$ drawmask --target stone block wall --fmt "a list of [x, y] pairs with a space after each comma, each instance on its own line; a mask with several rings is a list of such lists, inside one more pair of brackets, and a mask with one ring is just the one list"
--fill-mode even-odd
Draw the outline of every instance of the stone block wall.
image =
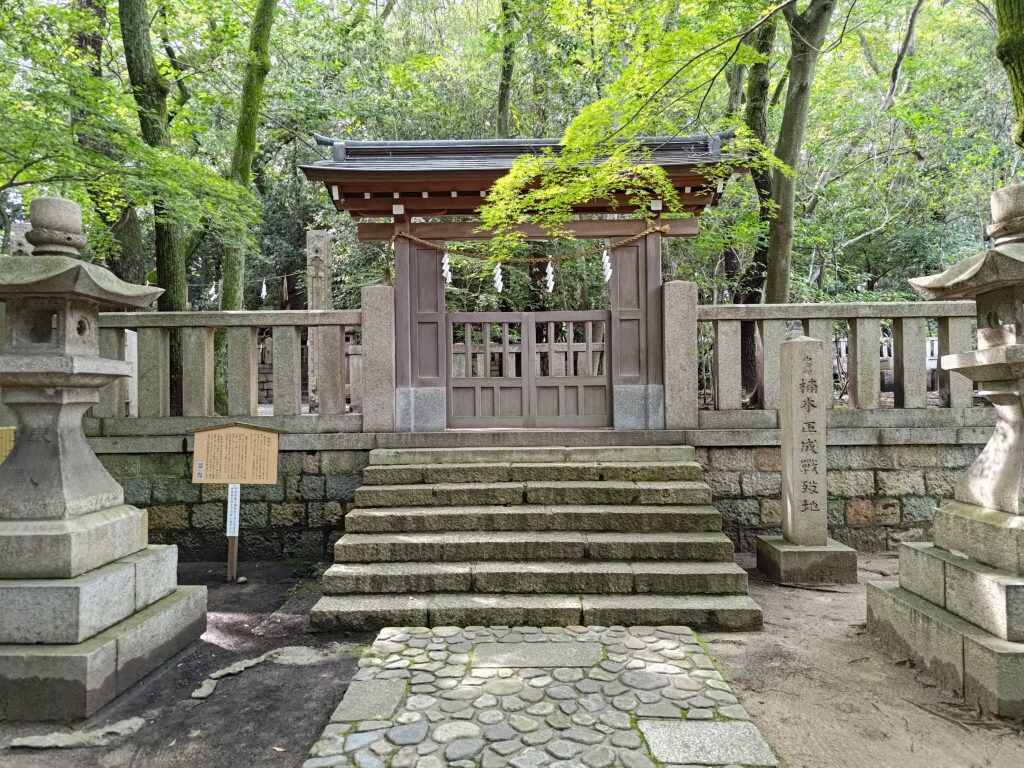
[[[896, 550], [902, 541], [930, 541], [930, 527], [935, 508], [952, 498], [954, 483], [981, 450], [982, 445], [902, 445], [892, 446], [856, 445], [828, 447], [829, 536], [861, 551]], [[722, 513], [725, 530], [740, 551], [753, 552], [757, 535], [781, 534], [781, 453], [779, 447], [714, 447], [697, 449], [697, 457], [705, 470], [705, 478], [711, 488], [715, 505]]]
[[[862, 551], [893, 550], [903, 541], [929, 540], [933, 509], [952, 497], [953, 485], [983, 446], [980, 440], [973, 444], [841, 445], [828, 447], [829, 532], [834, 539]], [[280, 455], [278, 484], [242, 487], [240, 554], [241, 559], [331, 559], [333, 543], [342, 535], [345, 515], [350, 509], [370, 452], [365, 448], [346, 450], [285, 450]], [[127, 503], [149, 508], [150, 542], [178, 544], [182, 560], [224, 559], [224, 509], [226, 485], [193, 485], [190, 480], [191, 453], [100, 453], [100, 458], [125, 489]], [[740, 551], [753, 552], [757, 535], [781, 533], [781, 454], [778, 446], [720, 446], [696, 448], [726, 531]]]
[[[240, 522], [240, 560], [324, 559], [342, 533], [344, 516], [352, 505], [355, 490], [361, 483], [361, 472], [368, 462], [367, 450], [285, 451], [280, 453], [278, 482], [273, 485], [243, 485], [241, 491]], [[160, 453], [152, 454], [101, 454], [104, 465], [124, 487], [126, 502], [149, 510], [150, 543], [178, 545], [181, 560], [222, 560], [225, 556], [225, 517], [226, 485], [191, 483], [191, 453]]]

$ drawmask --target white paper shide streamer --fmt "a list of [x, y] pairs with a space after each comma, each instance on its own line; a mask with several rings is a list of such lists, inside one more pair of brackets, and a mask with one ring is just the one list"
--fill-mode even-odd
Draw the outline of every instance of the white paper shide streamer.
[[610, 281], [612, 274], [612, 268], [608, 249], [604, 249], [602, 252], [602, 264], [604, 280], [606, 282]]
[[452, 280], [451, 264], [450, 263], [449, 255], [446, 251], [443, 255], [441, 263], [442, 274], [446, 284], [451, 284]]
[[496, 266], [494, 272], [494, 284], [495, 290], [500, 294], [503, 290], [503, 280], [501, 263], [499, 262]]
[[555, 281], [554, 276], [555, 274], [553, 264], [550, 260], [546, 268], [546, 272], [547, 290], [549, 294], [553, 292]]
[[261, 286], [260, 296], [261, 300], [266, 300], [268, 294], [267, 289], [266, 280], [264, 279]]

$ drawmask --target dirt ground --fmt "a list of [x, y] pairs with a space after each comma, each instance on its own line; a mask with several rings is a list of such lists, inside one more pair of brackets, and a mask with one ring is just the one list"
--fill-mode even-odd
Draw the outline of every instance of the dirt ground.
[[[313, 635], [306, 632], [308, 610], [318, 597], [311, 572], [278, 563], [243, 563], [238, 571], [249, 579], [248, 584], [229, 586], [223, 582], [224, 564], [182, 564], [178, 579], [183, 583], [206, 583], [209, 588], [208, 632], [199, 641], [112, 704], [75, 728], [93, 728], [140, 715], [148, 722], [136, 734], [118, 739], [107, 747], [55, 750], [0, 749], [0, 767], [11, 768], [289, 768], [301, 765], [344, 692], [365, 646], [374, 635]], [[203, 702], [189, 696], [209, 674], [239, 660], [257, 657], [274, 648], [305, 645], [314, 650], [304, 664], [263, 663], [219, 681], [215, 692]], [[0, 746], [6, 747], [13, 737], [71, 729], [45, 724], [0, 723]]]
[[[141, 715], [147, 722], [137, 733], [114, 739], [108, 746], [59, 750], [9, 749], [11, 738], [73, 729], [49, 724], [0, 723], [0, 768], [205, 768], [299, 768], [343, 694], [363, 647], [373, 635], [309, 635], [305, 616], [318, 595], [312, 572], [278, 563], [250, 564], [242, 566], [248, 585], [225, 586], [222, 564], [184, 564], [181, 575], [182, 583], [206, 583], [210, 588], [209, 630], [197, 644], [76, 729], [94, 728]], [[790, 768], [976, 768], [1021, 768], [1024, 764], [1024, 730], [966, 711], [905, 663], [885, 656], [876, 641], [864, 632], [864, 581], [892, 576], [898, 565], [894, 556], [862, 556], [859, 586], [810, 589], [775, 587], [752, 577], [751, 594], [765, 609], [765, 629], [762, 633], [712, 634], [705, 636], [725, 666], [738, 696]], [[223, 679], [208, 700], [193, 700], [190, 695], [211, 672], [282, 647], [293, 649], [278, 661], [270, 660]]]
[[764, 632], [757, 633], [705, 635], [710, 645], [724, 665], [737, 695], [789, 768], [982, 768], [1021, 768], [1024, 764], [1024, 724], [1003, 723], [967, 710], [902, 660], [886, 657], [879, 643], [865, 632], [865, 581], [895, 578], [899, 562], [894, 554], [860, 556], [859, 585], [805, 589], [774, 586], [751, 576], [750, 594], [764, 609]]

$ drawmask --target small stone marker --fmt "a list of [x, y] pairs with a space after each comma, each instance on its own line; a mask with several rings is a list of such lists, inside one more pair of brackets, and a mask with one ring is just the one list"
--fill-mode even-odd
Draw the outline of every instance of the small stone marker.
[[824, 406], [824, 382], [820, 381], [824, 351], [824, 342], [807, 337], [800, 337], [783, 343], [780, 351], [781, 403], [780, 424], [782, 431], [782, 474], [783, 534], [787, 541], [795, 544], [817, 546], [827, 544], [826, 431], [826, 412]]
[[775, 581], [811, 583], [856, 583], [856, 551], [827, 538], [827, 468], [826, 445], [827, 417], [826, 398], [831, 396], [831, 382], [821, 380], [825, 357], [825, 343], [820, 340], [802, 336], [780, 344], [781, 409], [779, 414], [782, 449], [782, 500], [783, 536], [758, 536], [758, 568]]

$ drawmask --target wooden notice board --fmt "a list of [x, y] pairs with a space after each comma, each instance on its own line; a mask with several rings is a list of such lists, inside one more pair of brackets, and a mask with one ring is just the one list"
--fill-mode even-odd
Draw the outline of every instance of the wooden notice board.
[[242, 424], [196, 430], [194, 440], [192, 483], [237, 484], [275, 484], [277, 480], [279, 435], [274, 431]]

